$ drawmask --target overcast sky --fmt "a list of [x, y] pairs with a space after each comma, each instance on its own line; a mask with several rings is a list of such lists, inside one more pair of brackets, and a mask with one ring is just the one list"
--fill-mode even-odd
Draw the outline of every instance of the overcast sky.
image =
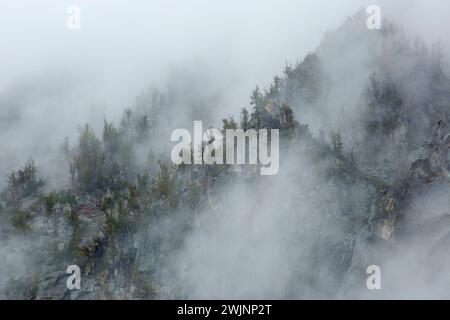
[[[11, 85], [27, 77], [38, 77], [55, 73], [66, 73], [88, 82], [89, 86], [94, 86], [92, 99], [108, 103], [112, 95], [114, 101], [120, 98], [122, 103], [129, 102], [132, 97], [143, 88], [155, 84], [162, 86], [171, 68], [190, 68], [200, 64], [216, 73], [217, 81], [221, 83], [233, 83], [238, 95], [236, 100], [246, 102], [249, 90], [258, 83], [266, 84], [275, 73], [280, 73], [285, 60], [295, 61], [317, 45], [324, 31], [334, 28], [348, 15], [352, 13], [364, 3], [359, 0], [348, 0], [337, 6], [334, 1], [266, 1], [193, 0], [189, 1], [159, 0], [133, 1], [88, 0], [70, 1], [55, 0], [18, 1], [2, 0], [0, 14], [0, 38], [4, 40], [0, 44], [0, 88]], [[66, 8], [70, 5], [78, 5], [81, 9], [81, 31], [69, 31], [66, 27]]]
[[[164, 89], [167, 83], [177, 77], [177, 85], [196, 88], [194, 95], [218, 95], [217, 105], [210, 105], [218, 124], [228, 113], [236, 116], [241, 107], [248, 105], [250, 92], [257, 84], [266, 88], [275, 74], [281, 74], [285, 61], [295, 63], [317, 47], [325, 32], [334, 30], [348, 17], [370, 5], [380, 5], [382, 15], [403, 26], [410, 35], [419, 35], [428, 45], [441, 40], [445, 51], [449, 52], [450, 42], [448, 37], [450, 4], [447, 0], [131, 0], [0, 0], [0, 192], [4, 186], [7, 173], [15, 170], [31, 157], [35, 159], [41, 176], [46, 180], [48, 188], [59, 188], [69, 180], [68, 164], [58, 158], [58, 149], [67, 135], [75, 146], [78, 125], [88, 122], [99, 131], [104, 119], [117, 120], [124, 108], [133, 104], [136, 95], [154, 86]], [[187, 285], [189, 297], [269, 297], [289, 287], [303, 254], [316, 249], [316, 239], [325, 244], [340, 232], [339, 225], [323, 228], [322, 218], [342, 213], [343, 198], [351, 199], [351, 213], [366, 210], [365, 191], [358, 185], [342, 191], [317, 177], [316, 171], [323, 167], [310, 163], [309, 157], [296, 149], [283, 156], [283, 171], [267, 184], [227, 184], [219, 193], [213, 216], [209, 207], [198, 215], [193, 233], [188, 235], [181, 254], [172, 251], [167, 260], [176, 269], [162, 268], [164, 274], [168, 269], [178, 291], [181, 279]], [[411, 250], [403, 251], [390, 262], [399, 273], [400, 292], [410, 295], [411, 277], [429, 275], [411, 267], [424, 255], [413, 246]], [[442, 208], [448, 208], [447, 193], [443, 192], [425, 199], [420, 207], [424, 212], [442, 214]], [[67, 30], [67, 8], [73, 4], [81, 8], [81, 30]], [[26, 265], [24, 255], [20, 253], [5, 263], [8, 269], [20, 272]], [[328, 118], [342, 127], [350, 123], [337, 104]], [[347, 82], [328, 99], [333, 102], [361, 91], [349, 89]], [[0, 242], [2, 252], [21, 251], [29, 244], [9, 240], [6, 244]], [[346, 72], [355, 62], [358, 51], [343, 63], [339, 51], [337, 63]], [[169, 135], [166, 140], [153, 138], [156, 144], [171, 144]], [[299, 244], [293, 240], [299, 237], [308, 240]], [[162, 233], [164, 225], [151, 226]], [[321, 265], [316, 274], [325, 270]]]
[[[236, 99], [233, 103], [246, 103], [248, 92], [255, 84], [267, 85], [273, 75], [280, 72], [285, 61], [294, 62], [316, 47], [325, 31], [334, 29], [347, 17], [357, 10], [374, 2], [359, 0], [336, 1], [332, 0], [268, 0], [248, 1], [226, 0], [138, 0], [128, 1], [94, 0], [2, 0], [0, 6], [0, 90], [29, 78], [66, 74], [78, 80], [88, 90], [81, 100], [108, 104], [115, 103], [119, 104], [129, 103], [133, 96], [141, 90], [154, 84], [162, 86], [171, 68], [195, 69], [199, 65], [212, 71], [218, 83], [229, 85]], [[406, 1], [396, 0], [388, 4], [378, 3], [386, 13], [394, 10], [396, 18], [433, 40], [446, 37], [442, 26], [448, 12], [448, 1]], [[66, 27], [66, 7], [77, 4], [81, 9], [81, 31], [69, 31]]]
[[[428, 42], [440, 40], [446, 45], [449, 2], [442, 0], [402, 0], [373, 2], [369, 0], [188, 0], [131, 0], [127, 1], [107, 0], [0, 0], [0, 104], [4, 109], [10, 102], [11, 96], [21, 98], [22, 117], [18, 122], [0, 131], [0, 142], [3, 146], [3, 155], [14, 166], [34, 153], [27, 149], [33, 138], [39, 141], [54, 139], [55, 143], [76, 133], [78, 124], [90, 121], [102, 122], [104, 117], [115, 120], [124, 108], [132, 104], [136, 95], [154, 85], [163, 89], [173, 70], [198, 77], [205, 84], [204, 91], [220, 91], [222, 101], [216, 121], [229, 114], [235, 115], [240, 108], [248, 104], [250, 91], [257, 85], [267, 87], [273, 76], [280, 73], [286, 61], [294, 63], [316, 48], [325, 32], [337, 28], [345, 18], [370, 4], [380, 4], [383, 14], [392, 16], [409, 30], [420, 35]], [[76, 4], [81, 10], [81, 30], [71, 31], [66, 28], [67, 8]], [[52, 138], [48, 135], [52, 127]]]

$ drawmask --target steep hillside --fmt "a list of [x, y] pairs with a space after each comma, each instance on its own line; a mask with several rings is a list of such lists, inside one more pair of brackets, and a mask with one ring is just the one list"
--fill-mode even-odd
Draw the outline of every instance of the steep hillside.
[[[103, 132], [99, 134], [88, 125], [80, 127], [79, 141], [73, 146], [66, 139], [58, 157], [70, 174], [70, 181], [58, 188], [50, 187], [32, 160], [7, 177], [7, 186], [0, 196], [0, 298], [49, 299], [266, 298], [450, 298], [448, 269], [450, 237], [450, 81], [442, 66], [442, 53], [438, 44], [429, 49], [392, 23], [378, 32], [366, 29], [364, 13], [357, 13], [337, 30], [326, 35], [319, 47], [293, 66], [287, 65], [282, 76], [276, 76], [268, 89], [255, 88], [250, 97], [250, 107], [242, 109], [239, 119], [224, 119], [222, 129], [236, 128], [249, 129], [280, 128], [280, 170], [277, 176], [261, 177], [255, 166], [199, 165], [173, 165], [170, 161], [170, 132], [187, 120], [175, 117], [182, 100], [186, 101], [192, 121], [210, 117], [208, 101], [184, 100], [170, 89], [165, 93], [154, 90], [137, 98], [133, 107], [124, 111], [121, 122], [116, 124], [105, 121]], [[369, 291], [366, 287], [366, 267], [379, 264], [383, 277], [383, 291]], [[67, 290], [66, 267], [75, 264], [81, 267], [82, 290]]]

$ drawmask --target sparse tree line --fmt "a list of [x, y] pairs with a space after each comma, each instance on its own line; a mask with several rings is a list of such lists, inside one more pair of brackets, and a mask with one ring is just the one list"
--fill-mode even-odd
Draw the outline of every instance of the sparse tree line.
[[[171, 101], [171, 97], [156, 91], [137, 100], [137, 109], [126, 109], [118, 126], [105, 120], [101, 137], [88, 125], [82, 126], [76, 147], [65, 143], [64, 152], [71, 178], [70, 185], [65, 189], [48, 191], [33, 159], [7, 176], [7, 186], [1, 194], [0, 220], [12, 225], [15, 233], [33, 233], [33, 221], [44, 215], [53, 231], [47, 235], [54, 264], [58, 266], [68, 262], [79, 264], [100, 297], [155, 298], [161, 293], [164, 279], [157, 273], [165, 255], [179, 247], [183, 240], [182, 232], [187, 232], [196, 224], [196, 214], [203, 208], [211, 208], [215, 205], [209, 193], [216, 187], [237, 179], [261, 179], [253, 172], [244, 170], [238, 171], [223, 165], [201, 166], [175, 166], [165, 159], [158, 159], [150, 150], [145, 166], [138, 162], [135, 150], [152, 139], [152, 134]], [[321, 62], [318, 54], [311, 54], [294, 67], [286, 66], [284, 77], [275, 77], [267, 91], [256, 87], [250, 95], [250, 109], [243, 108], [237, 120], [232, 117], [223, 120], [223, 129], [279, 129], [283, 146], [306, 146], [301, 150], [318, 163], [328, 163], [324, 175], [329, 182], [341, 186], [343, 194], [341, 223], [355, 231], [369, 220], [368, 214], [354, 213], [345, 196], [347, 189], [356, 184], [364, 184], [373, 191], [374, 196], [370, 201], [386, 201], [380, 194], [387, 191], [392, 184], [386, 177], [368, 172], [361, 162], [360, 149], [348, 145], [339, 131], [332, 131], [316, 137], [310, 131], [308, 125], [302, 123], [302, 103], [309, 106], [320, 101], [320, 97], [327, 89], [327, 80], [321, 69]], [[442, 119], [449, 120], [450, 82], [439, 67], [437, 47], [429, 55], [418, 43], [412, 48], [399, 44], [397, 55], [408, 54], [423, 62], [414, 72], [424, 72], [430, 75], [430, 91], [423, 100], [405, 97], [405, 89], [392, 79], [389, 67], [382, 67], [368, 78], [362, 100], [365, 106], [364, 121], [364, 138], [370, 150], [364, 150], [368, 155], [384, 150], [380, 141], [387, 141], [398, 132], [401, 157], [406, 157], [408, 151], [416, 147], [435, 130], [433, 124]], [[10, 283], [18, 290], [12, 292], [27, 298], [36, 298], [39, 287], [39, 274], [35, 274], [26, 284]], [[151, 255], [144, 269], [139, 266], [137, 253], [144, 245]], [[424, 135], [417, 141], [416, 128], [423, 129]], [[148, 112], [141, 112], [145, 105], [152, 106]], [[160, 230], [154, 228], [161, 225], [168, 227]], [[169, 233], [171, 227], [178, 232]]]

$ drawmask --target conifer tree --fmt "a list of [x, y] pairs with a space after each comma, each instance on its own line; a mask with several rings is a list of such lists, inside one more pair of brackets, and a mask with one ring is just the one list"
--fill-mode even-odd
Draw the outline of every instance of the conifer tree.
[[241, 113], [240, 126], [243, 130], [247, 130], [250, 128], [250, 124], [249, 113], [247, 109], [246, 108], [242, 108]]

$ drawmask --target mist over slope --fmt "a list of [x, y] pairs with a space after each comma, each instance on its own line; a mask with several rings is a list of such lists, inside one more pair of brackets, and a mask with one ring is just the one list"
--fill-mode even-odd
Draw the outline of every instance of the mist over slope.
[[[117, 121], [102, 119], [102, 129], [80, 125], [78, 143], [66, 139], [56, 157], [59, 168], [40, 163], [29, 162], [9, 176], [2, 197], [0, 216], [0, 250], [6, 258], [0, 262], [0, 297], [33, 299], [170, 298], [232, 298], [245, 299], [266, 298], [324, 299], [367, 298], [448, 298], [450, 277], [445, 271], [448, 265], [449, 215], [450, 81], [442, 66], [442, 49], [437, 45], [429, 46], [410, 36], [393, 22], [385, 22], [383, 30], [371, 31], [366, 28], [365, 12], [359, 12], [324, 37], [318, 48], [293, 65], [287, 64], [283, 75], [275, 78], [266, 89], [257, 87], [252, 91], [248, 108], [223, 120], [222, 128], [275, 128], [281, 130], [280, 170], [277, 176], [262, 177], [254, 166], [175, 166], [170, 163], [170, 132], [179, 127], [190, 128], [193, 120], [203, 120], [208, 126], [219, 122], [210, 105], [220, 106], [223, 96], [219, 87], [202, 95], [202, 84], [177, 76], [173, 78], [164, 90], [151, 90], [140, 95]], [[66, 288], [66, 266], [78, 264], [82, 270], [82, 290], [71, 291]], [[379, 264], [382, 271], [382, 290], [368, 291], [366, 285], [366, 267]], [[41, 174], [41, 166], [66, 173], [62, 183]], [[18, 116], [12, 113], [3, 116], [13, 119]], [[187, 112], [178, 113], [181, 105]]]

